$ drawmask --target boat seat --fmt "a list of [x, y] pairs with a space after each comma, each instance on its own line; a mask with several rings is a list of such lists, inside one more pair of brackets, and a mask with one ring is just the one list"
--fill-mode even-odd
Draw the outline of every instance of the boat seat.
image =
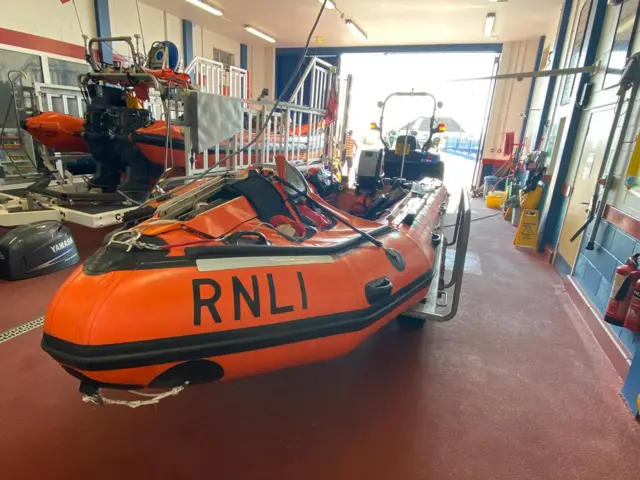
[[[247, 178], [233, 184], [230, 188], [245, 197], [255, 211], [259, 219], [263, 222], [269, 223], [275, 217], [281, 215], [289, 218], [297, 222], [298, 220], [292, 213], [281, 193], [272, 183], [262, 176], [258, 174], [252, 174]], [[296, 208], [292, 205], [291, 208]]]
[[396, 161], [402, 161], [402, 155], [403, 145], [407, 145], [409, 148], [405, 156], [405, 161], [412, 162], [422, 162], [422, 152], [418, 147], [418, 143], [415, 136], [399, 136], [396, 142], [396, 148], [392, 149], [385, 149], [385, 160]]
[[401, 144], [405, 144], [409, 146], [409, 150], [413, 151], [418, 149], [418, 145], [416, 137], [412, 135], [404, 136], [406, 135], [402, 135], [397, 137], [396, 142], [396, 146], [399, 146]]

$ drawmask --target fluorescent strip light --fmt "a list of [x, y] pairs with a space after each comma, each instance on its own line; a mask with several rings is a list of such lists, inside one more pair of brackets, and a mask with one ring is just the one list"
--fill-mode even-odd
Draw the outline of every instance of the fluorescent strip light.
[[367, 40], [367, 36], [355, 23], [350, 20], [346, 20], [345, 23], [347, 27], [351, 32], [353, 34], [358, 37], [362, 40], [365, 41]]
[[219, 9], [211, 5], [200, 0], [186, 0], [186, 2], [198, 7], [214, 15], [218, 16], [222, 16], [223, 14], [222, 10]]
[[[336, 7], [334, 2], [330, 0], [327, 0], [325, 8], [330, 10], [334, 10]], [[324, 0], [318, 0], [320, 4], [324, 3]]]
[[486, 17], [485, 32], [485, 36], [488, 37], [492, 37], [495, 25], [496, 18], [496, 14], [494, 13], [489, 13]]
[[246, 24], [245, 29], [245, 30], [271, 43], [276, 43], [276, 40], [268, 35]]

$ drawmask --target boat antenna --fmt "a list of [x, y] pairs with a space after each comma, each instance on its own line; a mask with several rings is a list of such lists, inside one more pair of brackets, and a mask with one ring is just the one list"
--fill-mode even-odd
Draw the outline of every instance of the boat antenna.
[[72, 0], [75, 12], [78, 22], [82, 38], [84, 39], [84, 33], [81, 20], [79, 14], [77, 6], [75, 0]]
[[143, 31], [141, 16], [139, 6], [139, 2], [140, 1], [136, 0], [136, 5], [138, 18], [139, 22], [141, 37], [142, 38], [143, 50], [145, 52], [145, 56], [147, 53], [145, 39]]
[[[246, 145], [242, 148], [232, 153], [215, 163], [206, 170], [197, 176], [193, 177], [194, 181], [200, 180], [206, 177], [213, 169], [226, 162], [230, 159], [242, 153], [248, 152], [250, 148], [254, 146], [269, 126], [277, 108], [284, 98], [302, 67], [309, 49], [311, 40], [328, 2], [328, 0], [324, 0], [313, 25], [308, 35], [303, 52], [297, 65], [284, 88], [275, 101], [261, 128], [256, 132], [256, 136]], [[185, 184], [172, 191], [173, 195], [186, 188], [189, 185]], [[147, 206], [149, 202], [158, 198], [147, 200], [141, 207]]]

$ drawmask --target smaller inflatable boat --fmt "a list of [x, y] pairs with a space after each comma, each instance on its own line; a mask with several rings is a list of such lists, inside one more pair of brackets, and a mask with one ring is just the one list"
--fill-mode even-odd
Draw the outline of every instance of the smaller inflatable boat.
[[22, 128], [25, 130], [47, 148], [60, 152], [80, 152], [87, 153], [89, 149], [83, 138], [84, 126], [84, 118], [56, 112], [43, 112], [36, 115], [29, 117], [22, 121]]

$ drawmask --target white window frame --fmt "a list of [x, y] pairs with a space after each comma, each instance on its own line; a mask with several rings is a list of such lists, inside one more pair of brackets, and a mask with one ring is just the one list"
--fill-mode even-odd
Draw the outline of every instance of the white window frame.
[[[226, 68], [235, 66], [235, 54], [215, 47], [213, 47], [212, 57], [213, 61], [223, 64]], [[220, 53], [227, 55], [229, 59], [230, 60], [228, 64], [223, 63], [220, 58]]]
[[86, 60], [77, 58], [40, 51], [37, 50], [14, 46], [0, 43], [0, 49], [1, 49], [38, 56], [40, 57], [42, 72], [43, 70], [43, 83], [51, 84], [51, 78], [49, 64], [49, 58], [67, 61], [80, 64], [86, 64]]

